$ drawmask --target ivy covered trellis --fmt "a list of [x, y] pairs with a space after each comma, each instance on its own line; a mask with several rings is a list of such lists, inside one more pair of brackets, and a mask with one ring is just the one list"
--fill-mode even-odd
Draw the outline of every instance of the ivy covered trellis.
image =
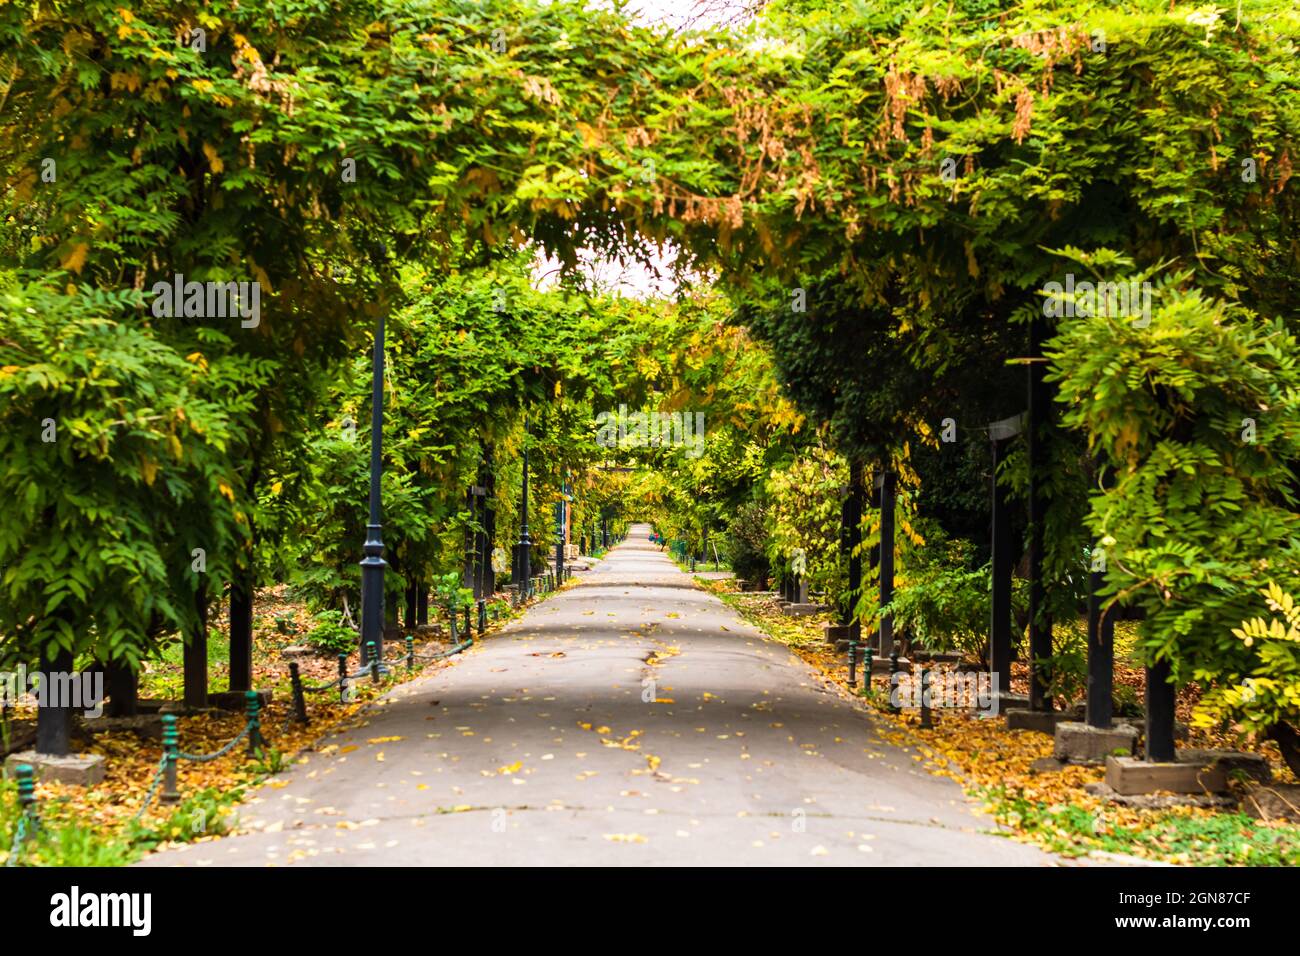
[[[831, 321], [823, 299], [805, 313], [781, 310], [795, 291], [844, 284], [859, 326], [881, 329], [916, 376], [899, 376], [883, 432], [842, 448], [856, 466], [883, 469], [929, 419], [920, 389], [1018, 358], [1038, 363], [1053, 346], [1038, 290], [1064, 271], [1062, 255], [1109, 249], [1133, 270], [1269, 318], [1293, 321], [1296, 265], [1296, 12], [1280, 2], [1243, 3], [1235, 15], [1151, 0], [1122, 4], [954, 4], [903, 18], [886, 2], [824, 10], [777, 4], [749, 33], [670, 37], [575, 3], [298, 3], [285, 8], [217, 1], [191, 13], [165, 3], [85, 2], [0, 9], [5, 303], [3, 495], [18, 504], [0, 532], [4, 595], [0, 634], [51, 660], [88, 652], [133, 667], [156, 633], [203, 634], [207, 604], [230, 582], [236, 647], [251, 639], [251, 597], [267, 529], [255, 520], [322, 415], [333, 371], [363, 338], [371, 310], [400, 310], [412, 291], [374, 272], [367, 250], [384, 240], [402, 262], [449, 271], [478, 265], [529, 242], [571, 264], [581, 248], [634, 253], [670, 241], [744, 303], [796, 324]], [[266, 291], [260, 324], [242, 330], [223, 320], [148, 319], [141, 297], [176, 272], [204, 281], [259, 280]], [[1066, 576], [1082, 510], [1082, 488], [1034, 513], [1051, 574]], [[65, 428], [61, 468], [106, 470], [97, 486], [117, 508], [86, 497], [53, 464], [40, 428], [51, 417]], [[102, 339], [135, 337], [126, 366], [155, 353], [169, 377], [118, 375]], [[818, 360], [819, 374], [851, 386], [873, 373], [831, 340]], [[1069, 460], [1073, 446], [1054, 432], [1022, 475], [1038, 475], [1029, 498], [1042, 502], [1050, 463]], [[76, 336], [93, 336], [106, 396], [82, 388]], [[528, 366], [517, 383], [535, 401], [554, 380]], [[177, 558], [177, 549], [211, 556], [206, 572]], [[1030, 329], [1020, 350], [1004, 334], [1016, 321]], [[1152, 645], [1176, 660], [1185, 644], [1163, 639]], [[770, 324], [779, 364], [786, 326]], [[65, 587], [50, 588], [49, 568], [65, 569]], [[207, 486], [204, 508], [194, 508], [193, 489]], [[150, 409], [130, 422], [121, 409]]]

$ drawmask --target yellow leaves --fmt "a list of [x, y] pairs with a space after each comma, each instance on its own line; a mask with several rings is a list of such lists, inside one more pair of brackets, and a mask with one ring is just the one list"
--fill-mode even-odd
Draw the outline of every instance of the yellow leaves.
[[224, 163], [218, 154], [215, 148], [205, 141], [202, 145], [202, 150], [214, 175], [219, 174], [224, 170]]
[[68, 251], [61, 260], [60, 268], [80, 274], [85, 263], [88, 250], [88, 242], [77, 242], [72, 244]]
[[522, 761], [517, 761], [511, 764], [502, 766], [497, 768], [496, 773], [499, 775], [512, 775], [518, 773], [522, 768]]
[[401, 736], [386, 736], [382, 737], [370, 738], [367, 742], [372, 745], [377, 744], [401, 741], [401, 740], [405, 739]]
[[278, 480], [272, 483], [271, 490], [273, 495], [278, 495], [282, 492], [283, 482]]
[[141, 458], [141, 472], [146, 484], [151, 487], [154, 482], [158, 471], [158, 466], [157, 462], [151, 459]]
[[596, 148], [602, 145], [604, 138], [601, 131], [587, 123], [579, 122], [575, 125], [582, 138], [584, 147], [589, 148]]
[[218, 480], [218, 491], [231, 502], [233, 503], [234, 499], [234, 493], [232, 488], [228, 483], [223, 480]]
[[134, 93], [138, 91], [141, 85], [141, 79], [138, 74], [134, 73], [120, 72], [115, 72], [110, 75], [110, 89], [115, 91], [118, 90], [125, 90], [130, 93]]
[[648, 842], [648, 838], [642, 835], [635, 833], [615, 833], [613, 834], [603, 834], [603, 838], [611, 842], [620, 843], [632, 843], [643, 844]]

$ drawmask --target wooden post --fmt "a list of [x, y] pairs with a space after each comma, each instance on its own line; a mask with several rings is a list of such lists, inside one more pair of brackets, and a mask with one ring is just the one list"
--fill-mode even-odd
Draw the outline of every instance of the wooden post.
[[237, 576], [231, 586], [230, 601], [229, 690], [243, 692], [252, 689], [252, 647], [253, 587], [251, 570], [243, 569], [236, 572]]
[[115, 662], [110, 662], [105, 665], [105, 675], [106, 689], [109, 700], [106, 715], [112, 717], [128, 717], [137, 715], [138, 693], [138, 679], [136, 673], [126, 664]]
[[482, 530], [479, 536], [479, 565], [478, 598], [488, 598], [496, 591], [496, 573], [493, 569], [491, 560], [495, 539], [495, 486], [492, 445], [485, 446], [480, 468], [480, 484], [483, 493], [480, 497], [480, 525]]
[[1009, 441], [1023, 429], [1024, 415], [1018, 415], [988, 425], [992, 450], [991, 504], [991, 604], [989, 646], [989, 662], [990, 678], [997, 694], [1008, 694], [1011, 689], [1012, 635], [1012, 580], [1015, 551], [1011, 535], [1010, 509], [1005, 492], [998, 485], [997, 472], [1006, 455]]
[[[894, 580], [894, 543], [896, 475], [886, 471], [876, 478], [876, 487], [879, 495], [880, 519], [879, 582], [880, 606], [884, 607], [892, 601]], [[880, 620], [878, 650], [882, 656], [891, 655], [894, 647], [892, 627], [892, 621], [889, 615], [883, 615]]]
[[1052, 655], [1052, 620], [1046, 609], [1046, 591], [1043, 573], [1047, 500], [1043, 485], [1049, 464], [1045, 439], [1049, 421], [1050, 391], [1044, 379], [1045, 361], [1042, 357], [1042, 346], [1047, 330], [1041, 317], [1030, 322], [1030, 346], [1031, 360], [1028, 366], [1028, 403], [1029, 513], [1030, 532], [1029, 551], [1029, 660], [1031, 672], [1029, 700], [1030, 710], [1045, 711], [1053, 709], [1048, 694], [1050, 674], [1044, 661]]
[[404, 620], [406, 629], [412, 629], [417, 626], [417, 596], [418, 586], [411, 571], [411, 576], [405, 592], [405, 611]]
[[1161, 660], [1146, 669], [1146, 710], [1146, 761], [1151, 762], [1173, 762], [1175, 758], [1174, 729], [1175, 717], [1175, 687], [1170, 681], [1171, 669], [1168, 660]]
[[862, 579], [862, 562], [859, 550], [861, 542], [861, 522], [863, 507], [862, 471], [860, 463], [854, 461], [850, 466], [850, 480], [842, 511], [842, 548], [847, 564], [847, 599], [841, 619], [842, 623], [850, 627], [850, 641], [856, 643], [860, 636], [860, 624], [855, 609], [861, 595]]
[[70, 742], [72, 709], [70, 700], [54, 698], [65, 696], [70, 687], [68, 681], [73, 671], [74, 659], [71, 651], [61, 649], [51, 658], [42, 651], [40, 684], [38, 688], [38, 703], [36, 752], [47, 755], [66, 756], [70, 751]]
[[208, 707], [208, 663], [207, 600], [205, 591], [198, 591], [195, 596], [197, 623], [194, 630], [184, 642], [182, 654], [183, 672], [183, 702], [185, 707], [191, 709], [202, 709]]
[[1100, 594], [1104, 581], [1104, 573], [1091, 571], [1089, 578], [1090, 588], [1088, 602], [1088, 633], [1086, 722], [1092, 727], [1104, 729], [1111, 727], [1113, 718], [1114, 608], [1103, 619]]

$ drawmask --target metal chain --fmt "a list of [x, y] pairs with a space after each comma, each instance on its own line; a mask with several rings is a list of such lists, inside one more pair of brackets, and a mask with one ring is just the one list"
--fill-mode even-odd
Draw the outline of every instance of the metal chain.
[[151, 803], [164, 777], [167, 764], [167, 755], [164, 753], [149, 789], [141, 806], [131, 819], [136, 822], [141, 818]]
[[311, 686], [304, 684], [302, 686], [304, 693], [317, 693], [332, 689], [339, 685], [341, 679], [336, 679], [327, 684], [315, 686]]
[[205, 755], [195, 755], [182, 752], [178, 753], [178, 758], [198, 762], [209, 762], [227, 754], [242, 740], [248, 735], [251, 725], [251, 720], [238, 735], [219, 750], [211, 754]]
[[445, 649], [432, 655], [414, 655], [416, 660], [435, 661], [440, 660], [458, 653], [472, 646], [473, 642], [469, 640], [465, 640], [450, 648]]
[[17, 865], [20, 853], [27, 836], [27, 829], [28, 817], [26, 812], [20, 812], [16, 826], [14, 839], [6, 863], [6, 867], [12, 867]]

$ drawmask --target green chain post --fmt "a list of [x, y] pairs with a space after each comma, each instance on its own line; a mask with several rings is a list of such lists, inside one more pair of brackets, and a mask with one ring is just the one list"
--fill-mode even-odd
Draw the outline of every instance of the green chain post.
[[253, 758], [263, 743], [260, 728], [260, 696], [256, 690], [250, 689], [246, 692], [246, 715], [248, 722], [249, 732], [248, 736], [249, 740], [248, 755]]
[[858, 644], [855, 638], [850, 637], [848, 644], [848, 686], [854, 689], [857, 685], [856, 669]]
[[408, 671], [413, 671], [415, 663], [414, 646], [414, 640], [413, 636], [408, 634], [405, 638], [406, 650], [406, 660]]
[[19, 764], [16, 769], [19, 807], [21, 819], [27, 821], [28, 833], [33, 831], [39, 826], [39, 820], [35, 790], [34, 768], [29, 764]]
[[177, 770], [179, 753], [177, 720], [174, 714], [164, 714], [162, 718], [162, 743], [164, 754], [164, 785], [160, 800], [165, 804], [179, 803], [181, 797], [178, 787]]
[[381, 679], [381, 674], [382, 662], [379, 660], [376, 642], [372, 640], [367, 642], [367, 659], [370, 663], [372, 682], [378, 684]]
[[339, 690], [339, 699], [340, 703], [345, 703], [347, 699], [348, 687], [348, 668], [347, 664], [348, 658], [348, 654], [340, 652], [338, 655], [338, 666], [339, 678], [338, 682]]
[[864, 650], [864, 663], [863, 680], [864, 692], [869, 692], [871, 689], [871, 683], [874, 653], [874, 649], [869, 642], [866, 642]]

